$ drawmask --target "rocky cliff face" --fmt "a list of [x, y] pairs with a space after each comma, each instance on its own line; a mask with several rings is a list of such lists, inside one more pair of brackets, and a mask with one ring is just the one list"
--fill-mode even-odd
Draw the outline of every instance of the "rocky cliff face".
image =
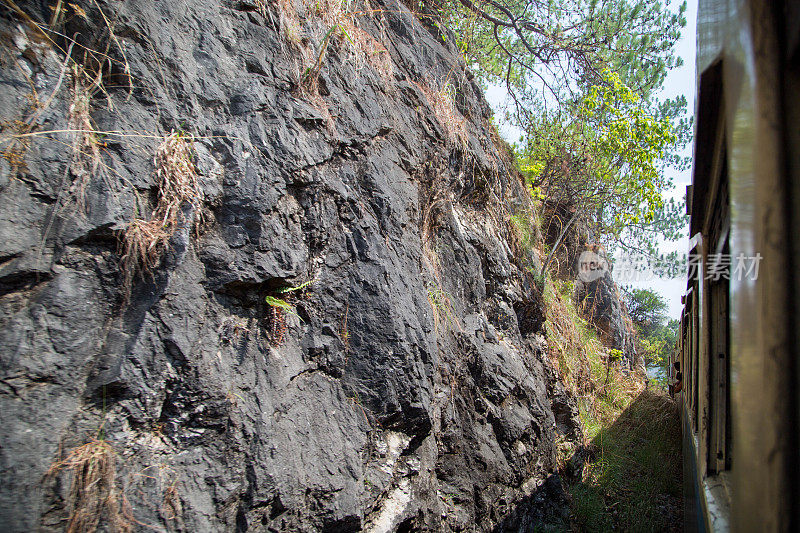
[[[595, 328], [604, 346], [621, 351], [621, 362], [628, 368], [644, 365], [644, 361], [636, 352], [636, 331], [626, 309], [613, 275], [613, 266], [603, 248], [597, 245], [592, 237], [592, 222], [590, 217], [578, 217], [571, 225], [567, 226], [575, 211], [575, 207], [568, 203], [561, 203], [554, 206], [550, 205], [545, 209], [544, 239], [551, 249], [558, 243], [551, 265], [550, 271], [558, 278], [573, 281], [575, 286], [575, 299], [582, 316]], [[604, 261], [608, 267], [602, 276], [584, 280], [579, 275], [579, 261], [583, 252], [597, 253]]]
[[636, 331], [623, 302], [611, 271], [607, 270], [602, 277], [586, 282], [578, 278], [575, 282], [576, 296], [582, 315], [587, 318], [597, 331], [602, 342], [607, 346], [620, 351], [623, 365], [631, 369], [635, 367], [644, 365], [644, 359], [637, 354], [636, 347]]
[[[564, 391], [545, 356], [541, 297], [521, 266], [524, 259], [508, 226], [508, 206], [526, 202], [517, 177], [492, 132], [489, 108], [459, 60], [452, 40], [396, 2], [380, 0], [346, 10], [339, 4], [220, 0], [99, 2], [18, 2], [20, 11], [4, 8], [0, 19], [2, 144], [0, 167], [0, 450], [0, 513], [6, 531], [57, 530], [99, 522], [109, 529], [189, 531], [526, 530], [559, 519], [558, 442], [580, 437], [575, 403]], [[135, 218], [163, 236], [141, 251], [153, 264], [143, 273], [119, 245]], [[170, 209], [160, 208], [181, 171], [195, 191]], [[188, 161], [170, 147], [188, 146]]]

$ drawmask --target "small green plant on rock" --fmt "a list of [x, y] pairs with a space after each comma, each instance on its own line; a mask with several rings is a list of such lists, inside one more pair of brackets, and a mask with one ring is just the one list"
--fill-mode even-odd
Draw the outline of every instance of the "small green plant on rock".
[[265, 298], [266, 303], [272, 307], [280, 309], [288, 312], [294, 314], [294, 307], [283, 299], [276, 298], [268, 295]]
[[265, 296], [265, 302], [269, 306], [270, 316], [270, 332], [271, 341], [274, 346], [279, 346], [283, 341], [287, 329], [286, 320], [286, 313], [296, 316], [302, 321], [295, 309], [294, 305], [287, 300], [291, 298], [296, 294], [300, 294], [308, 289], [316, 280], [312, 279], [298, 285], [278, 288], [274, 292], [278, 294], [285, 295], [285, 299], [270, 295]]
[[441, 322], [444, 321], [446, 328], [450, 328], [453, 324], [458, 325], [458, 321], [454, 311], [449, 293], [443, 289], [436, 283], [432, 281], [427, 284], [427, 294], [429, 303], [433, 311], [434, 322], [437, 332]]

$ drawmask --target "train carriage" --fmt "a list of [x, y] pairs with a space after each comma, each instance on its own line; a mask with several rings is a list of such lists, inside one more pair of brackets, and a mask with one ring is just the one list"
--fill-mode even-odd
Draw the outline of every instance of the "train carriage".
[[712, 531], [800, 531], [798, 408], [798, 362], [800, 331], [800, 43], [800, 2], [789, 0], [762, 1], [700, 0], [697, 35], [697, 93], [693, 178], [687, 194], [692, 252], [675, 361], [679, 363], [683, 389], [680, 394], [684, 434], [684, 474], [687, 530]]

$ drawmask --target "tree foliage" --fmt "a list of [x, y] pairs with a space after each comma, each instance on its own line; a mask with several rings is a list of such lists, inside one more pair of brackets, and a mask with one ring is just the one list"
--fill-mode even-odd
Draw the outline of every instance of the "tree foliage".
[[686, 220], [681, 204], [662, 200], [662, 193], [673, 187], [664, 165], [685, 168], [689, 161], [678, 153], [690, 138], [691, 121], [685, 118], [686, 99], [660, 100], [656, 97], [669, 70], [683, 63], [673, 49], [685, 22], [685, 2], [672, 12], [664, 3], [639, 0], [445, 0], [441, 7], [443, 18], [454, 30], [469, 64], [486, 84], [503, 84], [515, 105], [505, 118], [523, 132], [518, 149], [523, 170], [527, 173], [532, 194], [543, 197], [546, 204], [568, 201], [576, 214], [594, 219], [597, 239], [605, 238], [608, 245], [620, 244], [627, 248], [657, 254], [656, 245], [660, 239], [675, 239]]
[[669, 359], [670, 354], [674, 350], [678, 335], [679, 321], [667, 318], [667, 301], [658, 293], [649, 289], [632, 289], [623, 291], [623, 299], [629, 315], [635, 326], [638, 334], [638, 340], [637, 351], [645, 358], [649, 365], [663, 367]]
[[646, 97], [663, 84], [667, 70], [683, 63], [675, 54], [674, 46], [685, 23], [685, 3], [672, 13], [662, 2], [635, 0], [447, 0], [444, 12], [448, 23], [461, 38], [462, 47], [469, 60], [488, 80], [505, 82], [513, 95], [523, 99], [542, 89], [558, 99], [582, 93], [584, 88], [602, 80], [605, 68], [618, 72], [626, 84], [641, 96]]
[[661, 327], [666, 319], [667, 303], [663, 296], [651, 289], [642, 289], [636, 288], [623, 291], [623, 299], [629, 315], [641, 336], [647, 337], [651, 335], [660, 327]]
[[520, 156], [521, 167], [533, 191], [539, 191], [554, 204], [565, 203], [576, 207], [576, 213], [591, 213], [594, 218], [596, 233], [619, 240], [627, 229], [652, 225], [668, 206], [664, 202], [660, 192], [670, 186], [670, 181], [661, 170], [661, 163], [669, 147], [676, 142], [676, 136], [668, 119], [656, 119], [642, 108], [640, 97], [622, 82], [618, 74], [606, 69], [600, 84], [591, 86], [573, 114], [540, 117], [532, 120]]
[[640, 337], [638, 349], [651, 366], [664, 367], [669, 360], [669, 357], [675, 347], [678, 336], [679, 324], [678, 320], [674, 319], [670, 319], [666, 324], [661, 324], [648, 337]]

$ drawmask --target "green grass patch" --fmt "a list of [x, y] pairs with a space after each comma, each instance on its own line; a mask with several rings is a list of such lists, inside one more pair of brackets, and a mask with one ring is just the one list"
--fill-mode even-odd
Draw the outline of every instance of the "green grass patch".
[[[569, 530], [593, 532], [618, 531], [680, 531], [682, 527], [682, 477], [681, 428], [677, 410], [671, 400], [662, 392], [646, 390], [645, 374], [639, 371], [623, 372], [619, 364], [620, 352], [603, 345], [594, 327], [582, 317], [576, 302], [574, 282], [545, 276], [540, 280], [546, 311], [545, 325], [548, 356], [566, 389], [577, 399], [585, 444], [591, 451], [581, 470], [572, 480], [567, 478], [567, 489], [571, 497]], [[528, 213], [521, 212], [511, 217], [510, 223], [517, 240], [516, 244], [525, 254], [534, 249], [541, 257], [548, 252], [535, 226], [537, 220]], [[559, 446], [559, 463], [565, 471], [578, 443], [562, 441]]]
[[581, 317], [574, 300], [574, 286], [571, 282], [547, 279], [544, 298], [547, 309], [546, 329], [549, 355], [566, 387], [577, 397], [584, 435], [591, 452], [578, 479], [571, 481], [568, 487], [571, 497], [571, 530], [597, 532], [613, 531], [680, 531], [682, 527], [682, 508], [681, 493], [682, 479], [681, 428], [676, 406], [664, 393], [645, 389], [643, 372], [623, 373], [616, 362], [621, 354], [602, 345], [594, 328]]
[[[572, 498], [572, 527], [579, 531], [680, 531], [682, 527], [682, 466], [680, 422], [677, 410], [672, 401], [661, 392], [643, 390], [610, 425], [593, 424], [596, 433], [591, 442], [593, 457], [585, 464], [581, 478], [569, 487]], [[613, 405], [609, 403], [606, 408], [613, 409]]]

